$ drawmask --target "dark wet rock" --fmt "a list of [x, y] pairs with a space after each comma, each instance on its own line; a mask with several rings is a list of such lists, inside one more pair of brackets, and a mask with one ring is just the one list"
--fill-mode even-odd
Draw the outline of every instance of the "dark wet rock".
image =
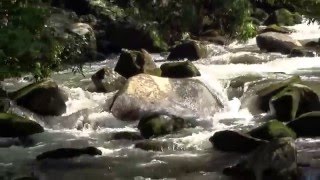
[[293, 13], [286, 9], [282, 8], [283, 9], [279, 9], [273, 12], [265, 22], [266, 25], [275, 24], [287, 26], [293, 26], [293, 25], [302, 23], [303, 18], [302, 17], [299, 13], [295, 12], [296, 13]]
[[311, 89], [307, 86], [306, 86], [299, 84], [291, 84], [280, 92], [271, 98], [270, 103], [269, 102], [270, 108], [272, 113], [276, 115], [277, 119], [285, 122], [290, 121], [303, 114], [313, 111], [320, 110], [320, 103], [318, 95]]
[[290, 85], [296, 83], [301, 83], [301, 80], [299, 76], [293, 76], [293, 77], [281, 80], [273, 80], [275, 79], [268, 80], [264, 80], [260, 82], [253, 83], [252, 85], [248, 87], [248, 91], [242, 100], [242, 107], [246, 106], [247, 107], [249, 108], [250, 112], [255, 113], [257, 113], [254, 111], [259, 111], [266, 112], [270, 111], [269, 104], [271, 98], [286, 88]]
[[47, 115], [58, 116], [66, 112], [66, 103], [65, 105], [66, 98], [64, 93], [60, 90], [58, 86], [54, 81], [50, 80], [46, 80], [38, 82], [29, 85], [15, 92], [9, 94], [10, 98], [15, 101], [18, 105], [30, 110], [38, 114], [43, 115]]
[[207, 36], [204, 34], [199, 37], [197, 39], [202, 42], [208, 42], [213, 43], [219, 45], [228, 45], [230, 41], [229, 39], [223, 36], [218, 35], [216, 36]]
[[152, 56], [146, 51], [142, 49], [141, 51], [135, 51], [125, 50], [122, 52], [118, 61], [115, 68], [115, 71], [126, 78], [129, 78], [133, 76], [142, 73], [144, 73], [161, 76], [161, 72], [160, 70], [152, 59]]
[[138, 129], [140, 130], [142, 136], [146, 138], [155, 137], [168, 134], [173, 133], [180, 130], [184, 128], [190, 127], [193, 125], [186, 120], [185, 119], [173, 116], [161, 115], [150, 115], [152, 116], [148, 116], [141, 119], [138, 125]]
[[292, 49], [303, 46], [298, 41], [285, 34], [273, 32], [268, 32], [260, 34], [256, 37], [256, 41], [258, 46], [261, 50], [264, 50], [270, 52], [278, 52], [284, 54], [288, 54], [290, 53]]
[[314, 57], [316, 56], [316, 52], [305, 48], [293, 48], [290, 53], [289, 56], [290, 57]]
[[177, 149], [176, 145], [173, 143], [166, 142], [160, 141], [150, 140], [146, 140], [148, 141], [143, 141], [135, 144], [135, 148], [136, 148], [148, 151], [161, 151], [172, 150]]
[[52, 0], [51, 3], [51, 5], [56, 7], [68, 9], [73, 11], [80, 15], [85, 15], [90, 13], [91, 11], [90, 4], [90, 0]]
[[115, 96], [110, 106], [111, 112], [117, 119], [131, 121], [138, 120], [145, 116], [156, 114], [163, 114], [163, 113], [184, 118], [185, 117], [196, 117], [210, 115], [220, 110], [224, 107], [222, 101], [219, 96], [210, 91], [203, 83], [195, 79], [175, 79], [159, 77], [146, 74], [140, 74], [128, 79], [126, 84]]
[[36, 157], [37, 160], [52, 159], [62, 159], [73, 158], [78, 157], [82, 155], [89, 155], [91, 156], [102, 155], [102, 151], [94, 147], [88, 147], [86, 148], [78, 148], [80, 149], [74, 148], [64, 148], [58, 149], [51, 151], [45, 152], [41, 154]]
[[249, 180], [253, 180], [257, 179], [262, 180], [294, 180], [298, 179], [298, 172], [296, 152], [296, 148], [294, 142], [291, 138], [283, 138], [274, 140], [267, 144], [263, 145], [256, 149], [253, 153], [249, 155], [234, 166], [228, 167], [223, 170], [223, 173], [228, 176], [231, 176], [237, 179]]
[[228, 130], [224, 130], [226, 131], [221, 131], [217, 132], [209, 139], [210, 141], [213, 145], [215, 149], [226, 152], [249, 153], [258, 147], [264, 144], [266, 144], [266, 141], [261, 140], [242, 133]]
[[20, 116], [13, 114], [4, 113], [0, 113], [0, 137], [22, 137], [32, 135], [37, 133], [41, 133], [44, 131], [43, 127], [36, 122]]
[[113, 134], [112, 135], [112, 139], [115, 140], [130, 140], [134, 141], [136, 140], [140, 140], [144, 139], [141, 135], [140, 133], [136, 132], [117, 132]]
[[94, 92], [102, 92], [106, 93], [116, 91], [122, 88], [126, 82], [126, 78], [120, 75], [116, 72], [108, 67], [104, 67], [106, 68], [101, 69], [94, 74], [91, 78], [94, 85], [93, 91], [91, 90], [89, 91]]
[[39, 180], [39, 178], [35, 177], [26, 177], [28, 176], [24, 177], [17, 178], [14, 180]]
[[179, 78], [184, 78], [200, 76], [201, 75], [199, 71], [193, 63], [189, 61], [184, 61], [186, 62], [180, 62], [166, 63], [162, 64], [160, 68], [162, 73], [161, 75], [162, 77]]
[[259, 35], [260, 34], [268, 32], [274, 32], [286, 34], [289, 34], [293, 32], [294, 31], [288, 28], [279, 26], [275, 24], [274, 24], [267, 26], [268, 27], [262, 29], [262, 30], [259, 31]]
[[287, 126], [291, 128], [291, 129], [295, 131], [298, 137], [319, 137], [320, 135], [320, 111], [313, 111], [315, 112], [310, 112], [302, 115], [296, 119], [288, 123]]
[[188, 41], [190, 42], [185, 42], [174, 47], [170, 50], [170, 53], [167, 59], [170, 60], [176, 60], [187, 59], [192, 61], [207, 57], [208, 54], [205, 46], [199, 42], [195, 41]]
[[248, 132], [249, 135], [255, 138], [266, 140], [270, 141], [271, 140], [277, 139], [285, 137], [290, 137], [294, 139], [296, 138], [296, 135], [294, 131], [289, 128], [283, 123], [279, 121], [275, 120], [272, 120], [268, 122]]

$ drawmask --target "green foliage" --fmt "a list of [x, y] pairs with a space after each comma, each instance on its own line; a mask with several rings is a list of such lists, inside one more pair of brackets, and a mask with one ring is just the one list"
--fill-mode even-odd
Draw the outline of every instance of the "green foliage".
[[13, 76], [18, 76], [22, 73], [32, 72], [36, 78], [42, 78], [48, 76], [53, 68], [59, 66], [60, 60], [58, 57], [61, 50], [57, 41], [52, 38], [51, 30], [45, 27], [46, 16], [49, 14], [49, 10], [44, 6], [40, 6], [41, 1], [37, 0], [13, 1], [5, 0], [0, 3], [0, 6], [3, 7], [1, 11], [2, 21], [0, 32], [0, 67], [1, 65], [0, 74], [0, 78], [3, 78]]

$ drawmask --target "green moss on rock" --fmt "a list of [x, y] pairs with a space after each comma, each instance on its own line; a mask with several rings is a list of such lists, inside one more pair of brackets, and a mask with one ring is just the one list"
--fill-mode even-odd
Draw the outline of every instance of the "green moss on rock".
[[286, 126], [286, 125], [281, 122], [276, 120], [272, 120], [248, 132], [249, 135], [256, 138], [266, 140], [271, 140], [286, 137], [290, 137], [294, 139], [296, 138], [296, 136], [295, 132]]

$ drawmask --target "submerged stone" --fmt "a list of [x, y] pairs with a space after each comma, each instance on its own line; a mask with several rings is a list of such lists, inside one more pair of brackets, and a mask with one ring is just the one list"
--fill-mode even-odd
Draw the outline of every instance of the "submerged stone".
[[112, 134], [112, 139], [115, 140], [130, 140], [134, 141], [136, 140], [140, 140], [144, 139], [141, 135], [140, 133], [136, 132], [119, 132]]
[[39, 162], [39, 160], [50, 159], [62, 159], [73, 158], [78, 157], [82, 155], [89, 155], [91, 156], [102, 155], [102, 151], [94, 147], [88, 147], [86, 148], [79, 148], [81, 149], [73, 148], [62, 148], [46, 152], [43, 153], [37, 156], [36, 158]]

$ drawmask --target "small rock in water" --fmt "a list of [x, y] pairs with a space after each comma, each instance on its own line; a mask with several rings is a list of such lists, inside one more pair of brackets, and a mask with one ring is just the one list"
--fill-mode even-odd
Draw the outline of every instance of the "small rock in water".
[[173, 48], [172, 49], [167, 59], [170, 60], [176, 60], [187, 59], [193, 61], [197, 60], [201, 58], [205, 58], [208, 55], [206, 47], [199, 42], [195, 41], [190, 41], [178, 45]]
[[258, 139], [254, 138], [248, 135], [233, 131], [227, 130], [223, 131], [217, 132], [209, 139], [210, 141], [216, 149], [221, 151], [228, 152], [248, 153], [260, 146], [267, 143], [268, 142]]
[[140, 140], [145, 139], [139, 134], [141, 133], [135, 132], [116, 132], [118, 133], [114, 133], [112, 136], [112, 139], [115, 140], [130, 140], [134, 141], [136, 140]]
[[161, 76], [163, 77], [178, 78], [185, 78], [192, 77], [201, 76], [200, 72], [199, 71], [193, 63], [189, 61], [183, 61], [185, 62], [180, 62], [166, 63], [162, 64], [160, 68], [162, 72]]
[[58, 149], [51, 151], [46, 152], [41, 154], [36, 157], [37, 160], [52, 159], [64, 159], [78, 157], [82, 155], [88, 155], [93, 156], [98, 155], [102, 155], [102, 151], [94, 147], [89, 147], [85, 148], [78, 149], [74, 148], [64, 148]]

